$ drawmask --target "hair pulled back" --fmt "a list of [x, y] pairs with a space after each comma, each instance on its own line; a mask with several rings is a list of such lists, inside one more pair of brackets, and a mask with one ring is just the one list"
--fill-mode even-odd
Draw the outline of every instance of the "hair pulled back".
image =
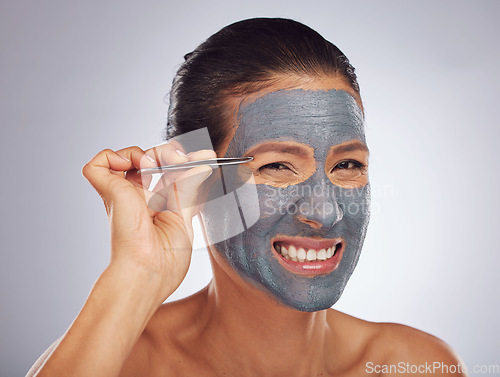
[[359, 87], [354, 67], [350, 63], [347, 57], [334, 45], [326, 40], [314, 30], [294, 20], [279, 18], [255, 18], [237, 22], [225, 27], [210, 37], [193, 51], [184, 56], [185, 61], [181, 65], [173, 81], [170, 97], [166, 135], [167, 139], [207, 126], [215, 151], [219, 150], [227, 134], [228, 109], [225, 100], [230, 96], [254, 93], [275, 83], [281, 78], [288, 76], [304, 77], [341, 76], [359, 95]]

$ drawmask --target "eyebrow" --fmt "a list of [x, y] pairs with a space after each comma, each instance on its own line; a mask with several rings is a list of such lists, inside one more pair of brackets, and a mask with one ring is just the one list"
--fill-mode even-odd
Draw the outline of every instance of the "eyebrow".
[[359, 141], [355, 141], [347, 143], [332, 147], [331, 151], [334, 153], [341, 153], [354, 151], [359, 150], [369, 152], [369, 150], [367, 146], [363, 143]]
[[290, 154], [302, 156], [307, 156], [308, 154], [307, 150], [304, 147], [283, 144], [278, 142], [272, 142], [264, 144], [255, 147], [255, 148], [251, 149], [251, 154], [255, 154], [267, 152], [277, 152]]

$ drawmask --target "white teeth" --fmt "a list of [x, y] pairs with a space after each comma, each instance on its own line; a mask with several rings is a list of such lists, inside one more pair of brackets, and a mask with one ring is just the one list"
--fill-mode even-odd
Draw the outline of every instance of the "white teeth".
[[292, 245], [287, 245], [287, 247], [277, 244], [275, 244], [275, 249], [285, 258], [292, 261], [299, 262], [306, 262], [323, 261], [327, 260], [331, 258], [335, 255], [338, 244], [329, 248], [324, 248], [319, 250], [311, 249], [306, 250], [302, 247], [298, 248]]
[[306, 257], [308, 261], [315, 261], [317, 259], [316, 256], [316, 250], [312, 249], [310, 249], [307, 251], [307, 255]]
[[306, 252], [304, 248], [299, 248], [297, 252], [297, 257], [299, 261], [300, 262], [304, 262], [306, 258]]
[[326, 260], [327, 258], [327, 254], [325, 249], [322, 249], [317, 252], [317, 259], [320, 260]]
[[288, 254], [287, 250], [283, 245], [281, 248], [281, 253], [283, 256], [287, 256]]

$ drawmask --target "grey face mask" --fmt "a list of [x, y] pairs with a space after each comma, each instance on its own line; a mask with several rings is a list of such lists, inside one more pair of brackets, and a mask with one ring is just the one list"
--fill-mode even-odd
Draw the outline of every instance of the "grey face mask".
[[[208, 239], [212, 241], [217, 251], [243, 278], [269, 293], [283, 304], [304, 311], [316, 311], [330, 307], [339, 299], [358, 261], [369, 220], [369, 184], [356, 188], [343, 188], [332, 184], [325, 171], [326, 158], [331, 147], [352, 140], [358, 140], [365, 144], [364, 128], [362, 111], [351, 95], [342, 90], [310, 91], [297, 89], [276, 91], [263, 96], [246, 106], [241, 107], [238, 114], [239, 126], [229, 146], [226, 157], [241, 157], [250, 147], [269, 141], [291, 141], [301, 143], [313, 148], [317, 168], [305, 181], [280, 188], [265, 184], [256, 184], [257, 194], [245, 194], [245, 187], [238, 184], [238, 174], [225, 174], [226, 186], [239, 186], [238, 203], [240, 210], [236, 211], [223, 205], [207, 206], [202, 210]], [[273, 247], [273, 239], [287, 236], [314, 239], [341, 239], [342, 252], [340, 261], [334, 270], [323, 273], [302, 273], [289, 269]], [[254, 219], [244, 231], [230, 237], [226, 235], [233, 220], [243, 214]], [[307, 218], [322, 226], [312, 227], [298, 218]]]

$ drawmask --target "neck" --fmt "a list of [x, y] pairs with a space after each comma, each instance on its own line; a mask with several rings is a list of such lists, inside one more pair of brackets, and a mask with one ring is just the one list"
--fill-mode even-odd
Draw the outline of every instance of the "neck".
[[241, 278], [230, 268], [225, 270], [217, 263], [212, 263], [214, 270], [214, 278], [205, 291], [205, 298], [200, 317], [204, 319], [203, 338], [211, 347], [204, 347], [209, 353], [216, 352], [216, 360], [227, 360], [227, 365], [219, 365], [229, 373], [231, 367], [238, 366], [237, 375], [284, 375], [307, 376], [325, 371], [325, 356], [331, 347], [330, 340], [330, 330], [327, 323], [327, 310], [312, 313], [302, 312], [285, 306], [269, 295]]

